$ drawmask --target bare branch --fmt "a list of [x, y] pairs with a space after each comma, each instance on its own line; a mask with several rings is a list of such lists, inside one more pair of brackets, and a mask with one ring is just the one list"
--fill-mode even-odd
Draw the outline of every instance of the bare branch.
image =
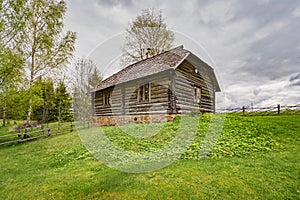
[[146, 9], [148, 10], [143, 10], [141, 14], [137, 16], [135, 20], [131, 22], [129, 26], [126, 30], [127, 30], [127, 34], [126, 41], [123, 48], [123, 53], [121, 61], [121, 65], [124, 67], [129, 64], [136, 62], [145, 58], [148, 47], [152, 51], [148, 52], [150, 56], [156, 55], [171, 48], [175, 38], [173, 32], [167, 29], [167, 26], [162, 16], [162, 14], [160, 11], [157, 15], [154, 10]]

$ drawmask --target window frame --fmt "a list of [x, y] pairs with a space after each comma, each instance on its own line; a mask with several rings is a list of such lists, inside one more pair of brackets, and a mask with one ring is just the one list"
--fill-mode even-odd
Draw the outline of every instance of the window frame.
[[111, 106], [111, 93], [113, 92], [109, 91], [105, 91], [107, 92], [103, 92], [103, 106]]
[[202, 92], [202, 88], [199, 86], [194, 86], [194, 102], [200, 104], [201, 102]]
[[148, 83], [142, 84], [140, 84], [137, 90], [137, 102], [141, 103], [144, 102], [151, 102], [151, 84], [149, 81]]

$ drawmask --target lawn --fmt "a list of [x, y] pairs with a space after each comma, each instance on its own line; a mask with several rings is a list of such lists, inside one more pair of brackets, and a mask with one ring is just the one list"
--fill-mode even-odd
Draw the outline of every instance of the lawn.
[[[295, 115], [283, 116], [262, 116], [242, 117], [235, 115], [227, 115], [223, 130], [216, 144], [208, 157], [199, 159], [197, 154], [203, 141], [205, 131], [211, 116], [203, 115], [199, 124], [199, 130], [196, 134], [195, 139], [185, 154], [179, 160], [160, 170], [137, 174], [122, 172], [108, 167], [92, 157], [82, 144], [80, 138], [76, 132], [45, 138], [22, 144], [0, 147], [0, 199], [300, 199], [300, 192], [299, 172], [300, 166], [300, 145], [299, 141], [300, 131], [300, 116]], [[137, 152], [154, 151], [170, 141], [176, 134], [178, 120], [164, 124], [159, 134], [145, 138], [138, 138], [124, 134], [119, 127], [105, 127], [105, 132], [115, 144], [124, 149]], [[136, 129], [144, 128], [144, 125], [137, 125]], [[131, 125], [124, 128], [132, 129]]]

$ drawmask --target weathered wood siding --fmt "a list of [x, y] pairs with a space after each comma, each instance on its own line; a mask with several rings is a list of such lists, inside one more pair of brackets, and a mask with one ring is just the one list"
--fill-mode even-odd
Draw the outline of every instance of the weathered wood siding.
[[[178, 113], [184, 113], [195, 110], [204, 110], [207, 112], [214, 112], [214, 89], [213, 84], [208, 74], [202, 71], [200, 66], [193, 66], [189, 61], [185, 61], [176, 69], [175, 84], [175, 89], [176, 105], [176, 109]], [[201, 98], [199, 103], [195, 101], [195, 94], [194, 87], [201, 87]], [[198, 73], [195, 72], [195, 69], [197, 69]]]
[[[205, 67], [200, 63], [194, 60], [195, 58], [192, 57], [187, 59], [178, 66], [176, 70], [172, 69], [147, 77], [139, 79], [101, 90], [95, 92], [94, 111], [94, 116], [143, 115], [166, 114], [183, 114], [195, 110], [199, 110], [207, 112], [215, 112], [215, 84], [212, 77], [210, 77], [212, 73], [210, 68]], [[138, 99], [138, 87], [148, 83], [149, 83], [150, 92], [149, 101], [144, 101], [140, 102]], [[199, 102], [196, 101], [195, 94], [195, 87], [200, 88], [201, 97]], [[104, 103], [108, 101], [103, 97], [108, 94], [110, 94], [110, 104], [108, 105]]]
[[[94, 103], [95, 116], [125, 115], [132, 115], [155, 114], [164, 114], [169, 113], [170, 108], [169, 101], [170, 95], [169, 97], [168, 93], [170, 86], [170, 71], [166, 71], [161, 73], [142, 79], [125, 83], [99, 91], [96, 91], [95, 96], [95, 105]], [[138, 102], [138, 87], [147, 83], [151, 84], [150, 85], [150, 98], [148, 102]], [[111, 100], [110, 105], [104, 105], [104, 95], [111, 92]]]

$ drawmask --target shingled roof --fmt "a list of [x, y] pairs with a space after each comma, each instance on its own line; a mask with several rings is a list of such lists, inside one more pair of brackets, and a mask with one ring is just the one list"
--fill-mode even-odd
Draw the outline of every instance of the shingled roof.
[[[95, 91], [100, 90], [113, 86], [130, 81], [141, 78], [145, 77], [167, 70], [172, 68], [175, 69], [190, 55], [194, 55], [189, 51], [184, 49], [182, 45], [154, 56], [140, 61], [130, 65], [121, 70], [102, 81], [97, 87]], [[217, 91], [220, 90], [214, 74], [213, 75], [214, 81], [217, 85]], [[211, 67], [205, 63], [209, 69], [213, 71]]]

